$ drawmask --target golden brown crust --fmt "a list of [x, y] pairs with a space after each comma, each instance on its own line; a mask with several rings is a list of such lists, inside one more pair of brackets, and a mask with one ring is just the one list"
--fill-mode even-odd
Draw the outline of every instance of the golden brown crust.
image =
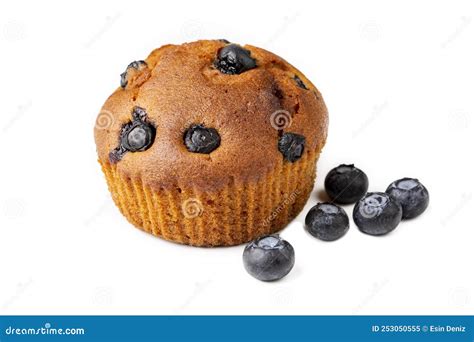
[[[127, 179], [137, 179], [152, 190], [169, 190], [179, 185], [204, 191], [219, 191], [229, 185], [260, 181], [284, 161], [277, 147], [279, 132], [271, 123], [273, 113], [284, 110], [291, 114], [291, 125], [282, 131], [301, 134], [306, 138], [305, 153], [319, 153], [325, 143], [328, 123], [327, 110], [320, 94], [311, 82], [300, 72], [278, 56], [257, 47], [245, 46], [257, 62], [257, 67], [237, 75], [226, 75], [215, 69], [213, 65], [217, 52], [226, 43], [217, 41], [201, 41], [180, 45], [167, 45], [153, 51], [146, 60], [148, 67], [141, 70], [132, 70], [127, 87], [117, 89], [104, 104], [95, 129], [95, 137], [100, 163], [106, 165], [109, 161], [109, 153], [118, 147], [120, 132], [123, 126], [131, 120], [132, 111], [135, 106], [143, 107], [148, 115], [148, 119], [156, 128], [156, 137], [152, 146], [144, 152], [128, 153], [115, 166], [116, 172]], [[209, 154], [190, 153], [183, 142], [184, 131], [193, 124], [200, 124], [217, 129], [221, 138], [221, 146]], [[293, 78], [296, 74], [309, 89], [300, 88]]]

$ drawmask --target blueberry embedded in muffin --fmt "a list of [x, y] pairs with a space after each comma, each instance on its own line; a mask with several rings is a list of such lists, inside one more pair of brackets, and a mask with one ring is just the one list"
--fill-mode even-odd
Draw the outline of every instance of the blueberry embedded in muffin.
[[139, 107], [135, 107], [132, 114], [132, 120], [123, 127], [120, 136], [120, 145], [111, 152], [109, 158], [112, 163], [118, 163], [126, 152], [141, 152], [146, 150], [152, 146], [155, 137], [156, 131], [155, 127], [146, 120], [147, 116], [145, 109]]
[[138, 60], [140, 61], [135, 61], [129, 64], [126, 69], [120, 76], [121, 79], [120, 84], [122, 88], [126, 87], [129, 81], [129, 78], [133, 72], [134, 71], [140, 71], [147, 67], [147, 63], [142, 60]]
[[293, 79], [299, 87], [305, 90], [309, 90], [305, 84], [298, 75], [294, 75]]
[[207, 128], [202, 125], [193, 125], [185, 131], [184, 142], [189, 152], [208, 154], [210, 153], [220, 146], [220, 136], [215, 128]]
[[217, 57], [214, 63], [217, 69], [223, 73], [232, 75], [241, 73], [248, 70], [252, 69], [256, 67], [256, 60], [251, 57], [251, 52], [247, 50], [236, 44], [227, 45], [219, 50]]
[[285, 159], [292, 163], [298, 160], [302, 157], [304, 150], [305, 140], [304, 136], [298, 134], [292, 133], [284, 133], [280, 138], [278, 142], [278, 148], [280, 152], [281, 152]]

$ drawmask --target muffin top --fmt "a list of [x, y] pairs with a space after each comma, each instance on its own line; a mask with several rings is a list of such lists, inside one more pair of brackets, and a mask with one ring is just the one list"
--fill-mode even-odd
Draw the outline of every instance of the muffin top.
[[280, 57], [262, 49], [247, 45], [241, 46], [222, 40], [205, 40], [179, 45], [166, 45], [153, 51], [146, 60], [132, 62], [121, 76], [120, 86], [106, 101], [97, 119], [95, 137], [100, 162], [114, 164], [124, 177], [141, 178], [144, 183], [154, 188], [168, 188], [182, 185], [207, 190], [219, 188], [233, 182], [259, 180], [281, 163], [295, 163], [307, 153], [321, 150], [325, 142], [328, 122], [327, 110], [320, 93], [304, 75]]

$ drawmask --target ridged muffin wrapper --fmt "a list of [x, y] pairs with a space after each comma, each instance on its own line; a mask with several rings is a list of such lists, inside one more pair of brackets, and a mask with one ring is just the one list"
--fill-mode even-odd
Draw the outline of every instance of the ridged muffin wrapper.
[[124, 216], [135, 226], [147, 232], [171, 241], [197, 246], [230, 246], [245, 243], [261, 236], [274, 233], [285, 227], [303, 208], [312, 190], [316, 174], [316, 162], [319, 156], [319, 151], [307, 151], [301, 159], [293, 163], [282, 160], [274, 170], [256, 182], [242, 182], [234, 181], [222, 188], [213, 192], [205, 192], [195, 188], [189, 188], [176, 184], [170, 189], [157, 190], [147, 185], [140, 179], [135, 179], [121, 175], [116, 166], [108, 162], [99, 161], [101, 165], [114, 201]]

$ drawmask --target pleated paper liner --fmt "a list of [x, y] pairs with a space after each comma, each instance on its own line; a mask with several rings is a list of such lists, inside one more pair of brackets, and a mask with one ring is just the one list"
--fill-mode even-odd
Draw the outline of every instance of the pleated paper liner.
[[285, 227], [303, 208], [312, 190], [316, 173], [316, 162], [319, 156], [319, 151], [309, 151], [299, 160], [294, 163], [282, 161], [273, 171], [255, 183], [232, 183], [214, 193], [204, 192], [197, 189], [182, 187], [179, 183], [171, 190], [157, 191], [146, 185], [139, 179], [130, 179], [119, 174], [116, 167], [108, 162], [100, 162], [114, 201], [124, 216], [135, 226], [147, 232], [171, 241], [196, 246], [230, 246], [245, 243], [264, 235], [274, 233]]

